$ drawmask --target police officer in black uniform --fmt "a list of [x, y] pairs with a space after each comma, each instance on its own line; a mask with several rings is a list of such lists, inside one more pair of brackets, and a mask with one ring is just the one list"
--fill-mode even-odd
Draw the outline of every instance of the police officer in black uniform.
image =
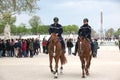
[[[54, 20], [53, 18], [54, 23], [50, 25], [49, 32], [49, 34], [56, 33], [58, 36], [60, 40], [62, 47], [62, 49], [65, 53], [65, 44], [62, 37], [63, 30], [62, 26], [58, 23], [59, 21], [58, 17], [54, 17]], [[46, 46], [47, 52], [45, 53], [48, 53], [48, 51], [49, 39], [48, 42]]]
[[[78, 36], [82, 36], [85, 37], [90, 40], [91, 48], [92, 52], [93, 50], [93, 43], [91, 39], [91, 28], [88, 24], [88, 22], [89, 22], [87, 18], [84, 18], [83, 20], [83, 24], [80, 28], [78, 32]], [[75, 49], [75, 53], [71, 53], [76, 56], [77, 51], [78, 47], [78, 43], [76, 41]]]

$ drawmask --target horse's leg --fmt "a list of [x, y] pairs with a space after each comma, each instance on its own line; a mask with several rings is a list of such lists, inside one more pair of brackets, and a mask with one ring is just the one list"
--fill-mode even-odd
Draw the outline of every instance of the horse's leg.
[[90, 67], [92, 55], [90, 55], [87, 60], [86, 71], [86, 75], [89, 75], [89, 71], [88, 70]]
[[88, 72], [89, 64], [89, 57], [86, 58], [86, 63], [85, 67], [86, 75], [89, 75], [89, 70]]
[[[60, 69], [60, 73], [64, 73], [61, 71], [63, 71], [63, 67], [61, 55], [60, 57], [61, 66]], [[62, 52], [62, 54], [63, 54], [63, 53]]]
[[55, 73], [54, 78], [58, 78], [58, 64], [60, 56], [61, 55], [56, 55], [55, 58]]
[[53, 56], [49, 54], [49, 55], [50, 67], [51, 72], [54, 73], [52, 66], [52, 64]]
[[61, 64], [60, 71], [61, 75], [63, 72], [63, 66]]
[[91, 60], [92, 59], [92, 55], [90, 55], [88, 61], [88, 68], [90, 68]]
[[82, 65], [82, 78], [85, 78], [85, 71], [84, 73], [85, 69], [85, 61], [83, 57], [81, 55], [80, 58]]
[[66, 58], [64, 52], [61, 52], [60, 59], [61, 65], [60, 69], [60, 73], [62, 73], [63, 69], [63, 65], [67, 63], [67, 59]]

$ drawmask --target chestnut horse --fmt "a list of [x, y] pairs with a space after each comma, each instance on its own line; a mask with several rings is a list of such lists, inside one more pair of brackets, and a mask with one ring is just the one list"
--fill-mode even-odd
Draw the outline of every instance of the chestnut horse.
[[[65, 55], [62, 50], [62, 46], [60, 42], [59, 37], [54, 33], [52, 33], [49, 41], [50, 42], [48, 46], [49, 59], [50, 63], [50, 69], [53, 74], [54, 74], [54, 78], [58, 78], [58, 67], [59, 59], [61, 63], [61, 69], [60, 67], [61, 72], [61, 74], [63, 69], [62, 65], [66, 63], [67, 61]], [[53, 57], [55, 61], [55, 71], [53, 70], [52, 65]]]
[[86, 38], [84, 37], [79, 37], [78, 40], [78, 54], [81, 61], [82, 67], [82, 78], [85, 78], [85, 73], [86, 71], [86, 75], [90, 75], [89, 74], [88, 68], [89, 69], [92, 56], [91, 51], [90, 41]]

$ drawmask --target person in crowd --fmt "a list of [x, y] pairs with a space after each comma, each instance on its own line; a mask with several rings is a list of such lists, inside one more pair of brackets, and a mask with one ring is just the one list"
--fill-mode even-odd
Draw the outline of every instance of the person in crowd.
[[17, 57], [19, 58], [22, 57], [22, 42], [20, 38], [18, 41], [18, 53]]
[[36, 38], [34, 42], [34, 56], [35, 54], [38, 55], [40, 48], [40, 41]]
[[18, 39], [16, 39], [14, 45], [14, 49], [15, 55], [14, 53], [15, 57], [17, 57], [18, 49]]
[[27, 39], [26, 42], [27, 46], [26, 51], [27, 58], [29, 55], [30, 50], [29, 49], [30, 39]]
[[14, 40], [12, 38], [10, 43], [11, 47], [11, 55], [12, 57], [15, 56], [14, 49]]
[[6, 40], [2, 39], [2, 43], [3, 47], [2, 45], [3, 51], [2, 56], [5, 57], [6, 57], [6, 50], [5, 41]]
[[6, 40], [6, 47], [7, 55], [8, 57], [12, 57], [11, 50], [10, 39]]
[[29, 47], [30, 53], [30, 57], [32, 58], [34, 54], [34, 40], [32, 39], [30, 39]]
[[2, 57], [3, 51], [3, 46], [1, 38], [0, 40], [0, 57]]
[[43, 53], [47, 52], [46, 51], [46, 47], [47, 41], [44, 37], [42, 43], [43, 50]]
[[41, 40], [37, 39], [36, 40], [37, 50], [36, 48], [37, 56], [40, 52], [41, 53], [40, 41]]
[[67, 42], [68, 54], [71, 55], [73, 45], [72, 40], [73, 39], [69, 39]]
[[97, 57], [97, 51], [99, 48], [97, 40], [98, 39], [94, 39], [93, 45], [94, 43], [94, 48], [93, 57]]
[[27, 45], [25, 40], [23, 40], [22, 43], [22, 52], [24, 57], [27, 57], [26, 51]]

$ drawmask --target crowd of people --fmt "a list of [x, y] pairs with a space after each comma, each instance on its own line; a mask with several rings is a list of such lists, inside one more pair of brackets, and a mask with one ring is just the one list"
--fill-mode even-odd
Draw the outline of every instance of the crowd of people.
[[28, 56], [33, 57], [34, 55], [38, 55], [38, 54], [40, 51], [40, 43], [39, 39], [14, 39], [16, 40], [12, 39], [4, 40], [5, 39], [0, 39], [0, 57], [19, 57], [17, 58], [24, 57], [30, 57]]
[[[39, 39], [35, 39], [31, 38], [33, 39], [10, 39], [12, 40], [8, 39], [9, 40], [0, 39], [0, 57], [19, 57], [17, 58], [24, 57], [33, 57], [34, 55], [38, 55], [41, 51], [41, 47], [39, 46], [42, 46], [42, 51], [43, 49], [42, 53], [46, 53], [46, 46], [48, 41], [44, 38], [43, 39], [41, 43], [41, 45]], [[66, 47], [68, 50], [68, 55], [71, 55], [72, 53], [72, 49], [74, 46], [73, 39], [71, 38], [67, 39], [65, 39], [65, 43]], [[97, 40], [96, 39], [92, 42], [94, 43], [95, 57], [97, 54], [97, 49], [99, 48]]]

